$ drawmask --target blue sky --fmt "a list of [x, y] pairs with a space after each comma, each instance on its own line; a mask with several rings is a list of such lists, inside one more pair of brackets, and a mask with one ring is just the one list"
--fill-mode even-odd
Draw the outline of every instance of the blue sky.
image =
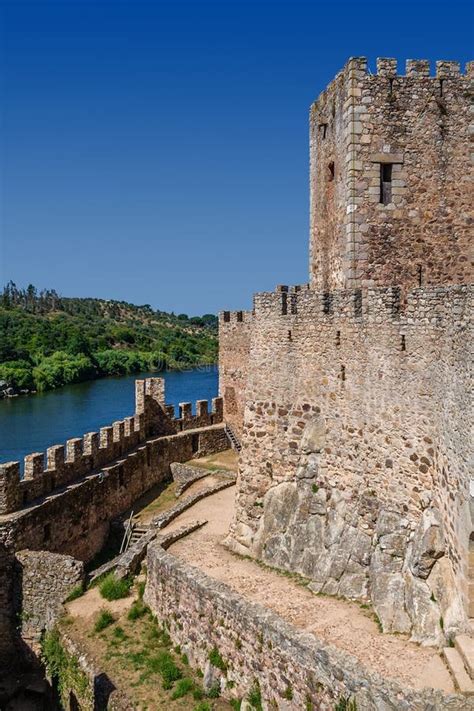
[[472, 5], [458, 0], [447, 2], [332, 2], [259, 2], [194, 2], [59, 0], [51, 2], [17, 0], [1, 4], [2, 114], [2, 203], [0, 247], [0, 280], [53, 288], [65, 295], [113, 298], [191, 314], [250, 307], [252, 292], [275, 288], [275, 284], [307, 282], [308, 222], [308, 106], [350, 56], [365, 55], [374, 69], [376, 56], [397, 56], [401, 72], [406, 58], [455, 59], [463, 63], [472, 57]]

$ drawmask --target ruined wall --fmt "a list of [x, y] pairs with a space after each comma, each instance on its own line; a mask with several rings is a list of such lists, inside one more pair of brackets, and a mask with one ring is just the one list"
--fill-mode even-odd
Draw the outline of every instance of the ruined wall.
[[[469, 234], [471, 214], [470, 91], [474, 63], [468, 63], [464, 76], [456, 62], [436, 62], [436, 76], [431, 77], [429, 61], [407, 60], [405, 76], [397, 74], [397, 60], [378, 59], [376, 75], [368, 73], [366, 58], [353, 58], [310, 108], [311, 231], [310, 240], [310, 278], [312, 287], [319, 290], [345, 288], [363, 285], [401, 285], [412, 287], [421, 284], [466, 283], [472, 279], [472, 265], [469, 260]], [[391, 164], [391, 181], [387, 203], [381, 202], [381, 164]]]
[[245, 395], [248, 373], [250, 342], [250, 338], [253, 316], [252, 312], [242, 311], [233, 312], [226, 311], [219, 313], [219, 391], [224, 401], [224, 421], [233, 428], [239, 437], [242, 431]]
[[82, 584], [84, 577], [84, 565], [70, 556], [44, 551], [35, 551], [25, 550], [16, 552], [14, 585], [15, 595], [15, 609], [17, 613], [22, 638], [33, 651], [39, 652], [39, 644], [42, 632], [53, 627], [61, 613], [63, 603], [76, 586]]
[[410, 632], [414, 638], [440, 644], [444, 635], [464, 626], [467, 595], [467, 549], [470, 530], [468, 457], [470, 397], [469, 390], [470, 289], [464, 286], [414, 289], [403, 299], [396, 288], [320, 293], [309, 290], [256, 294], [236, 514], [228, 545], [241, 552], [258, 556], [270, 564], [297, 571], [313, 580], [313, 589], [372, 601], [385, 629]]
[[[166, 624], [172, 639], [188, 657], [191, 665], [204, 670], [204, 681], [219, 682], [222, 694], [228, 698], [245, 698], [258, 683], [264, 708], [278, 708], [290, 711], [312, 708], [322, 711], [333, 711], [342, 699], [352, 698], [360, 711], [394, 711], [413, 709], [438, 711], [448, 708], [459, 711], [470, 707], [470, 700], [459, 695], [447, 695], [432, 689], [417, 691], [405, 688], [366, 669], [353, 657], [332, 647], [310, 634], [298, 630], [267, 609], [244, 599], [224, 584], [210, 578], [199, 570], [180, 561], [153, 543], [148, 549], [147, 564], [147, 580], [144, 599], [158, 619]], [[208, 655], [215, 646], [227, 668], [223, 671], [211, 666]]]

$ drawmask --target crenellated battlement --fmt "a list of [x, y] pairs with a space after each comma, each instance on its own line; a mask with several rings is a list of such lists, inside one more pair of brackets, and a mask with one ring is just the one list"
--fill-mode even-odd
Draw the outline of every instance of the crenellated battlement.
[[398, 287], [374, 288], [365, 288], [324, 292], [309, 289], [306, 285], [290, 287], [279, 285], [274, 292], [261, 292], [254, 295], [254, 315], [256, 324], [261, 321], [284, 318], [290, 321], [292, 316], [300, 320], [307, 319], [314, 323], [338, 320], [352, 320], [358, 323], [416, 322], [420, 326], [440, 325], [444, 321], [457, 321], [461, 324], [468, 321], [473, 291], [472, 286], [464, 285], [421, 287], [406, 291]]
[[19, 461], [0, 464], [0, 514], [7, 514], [18, 510], [39, 498], [48, 495], [56, 489], [71, 483], [133, 451], [150, 436], [168, 435], [223, 422], [223, 402], [221, 397], [213, 398], [210, 410], [208, 400], [199, 400], [196, 404], [196, 414], [192, 414], [192, 403], [180, 403], [179, 408], [179, 417], [175, 417], [174, 405], [165, 405], [164, 381], [161, 377], [135, 381], [136, 411], [134, 415], [100, 428], [99, 432], [88, 432], [81, 438], [71, 438], [63, 445], [54, 445], [48, 448], [45, 453], [31, 453], [24, 458], [24, 473], [22, 478]]
[[224, 324], [246, 324], [251, 322], [253, 315], [253, 311], [220, 311], [219, 314], [219, 326], [222, 326]]
[[380, 57], [376, 59], [375, 73], [371, 71], [366, 57], [354, 57], [349, 59], [337, 75], [319, 95], [313, 104], [324, 103], [325, 99], [332, 96], [335, 86], [345, 79], [357, 79], [368, 78], [372, 81], [376, 81], [381, 78], [406, 80], [421, 79], [430, 79], [434, 81], [442, 79], [474, 79], [474, 61], [467, 62], [462, 71], [460, 62], [451, 60], [437, 60], [433, 63], [428, 59], [405, 59], [404, 72], [400, 70], [402, 65], [397, 58]]

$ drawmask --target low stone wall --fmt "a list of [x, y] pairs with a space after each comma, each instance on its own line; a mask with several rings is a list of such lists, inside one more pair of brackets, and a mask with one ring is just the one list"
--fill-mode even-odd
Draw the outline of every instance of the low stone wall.
[[[209, 684], [220, 683], [222, 694], [227, 697], [245, 697], [258, 683], [264, 708], [276, 708], [292, 711], [315, 708], [319, 711], [334, 711], [335, 704], [342, 699], [355, 699], [358, 711], [440, 711], [448, 708], [452, 711], [467, 711], [472, 708], [472, 701], [462, 696], [429, 689], [418, 691], [405, 688], [363, 668], [358, 660], [324, 643], [312, 635], [298, 630], [264, 607], [247, 601], [224, 584], [216, 581], [166, 552], [157, 543], [148, 547], [147, 565], [148, 573], [144, 599], [160, 620], [166, 623], [173, 642], [180, 645], [192, 665], [204, 669], [204, 680]], [[218, 652], [219, 670], [209, 662], [211, 650], [215, 661]]]

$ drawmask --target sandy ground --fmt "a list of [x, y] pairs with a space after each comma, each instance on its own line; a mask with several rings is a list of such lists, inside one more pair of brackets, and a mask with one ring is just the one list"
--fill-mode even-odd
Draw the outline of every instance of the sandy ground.
[[353, 655], [365, 666], [387, 678], [395, 679], [406, 687], [421, 688], [427, 686], [449, 691], [454, 691], [451, 677], [437, 650], [421, 647], [401, 635], [380, 634], [376, 624], [362, 608], [356, 604], [329, 597], [318, 596], [278, 573], [262, 568], [255, 562], [235, 556], [220, 545], [227, 532], [233, 513], [235, 487], [231, 487], [199, 502], [172, 522], [164, 531], [170, 531], [191, 521], [199, 519], [208, 519], [207, 525], [171, 546], [169, 551], [204, 571], [214, 578], [224, 582], [250, 600], [263, 604], [297, 627], [313, 633], [319, 638]]

